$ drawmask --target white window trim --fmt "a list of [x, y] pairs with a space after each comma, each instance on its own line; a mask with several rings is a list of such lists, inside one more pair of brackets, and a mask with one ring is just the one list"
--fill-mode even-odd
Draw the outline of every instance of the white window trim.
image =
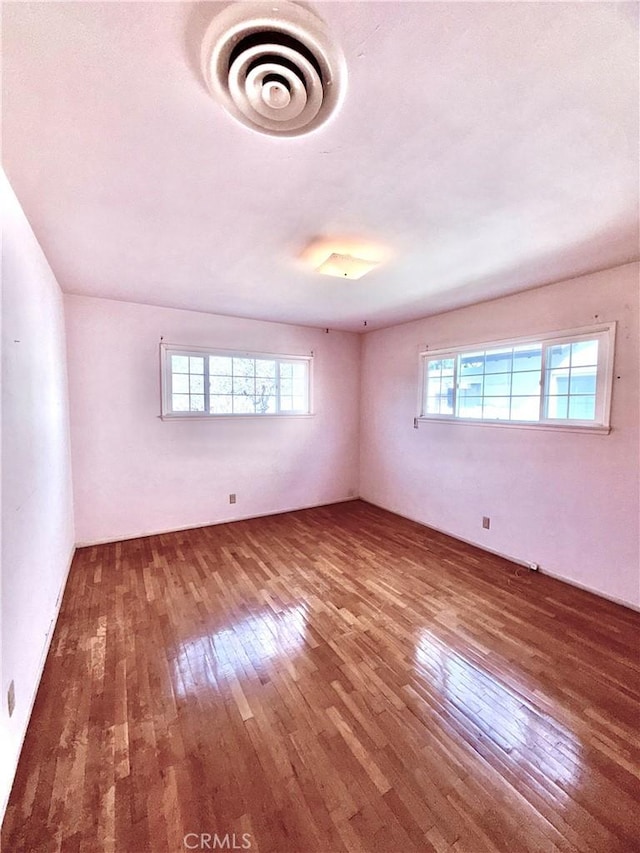
[[[476, 341], [459, 346], [433, 349], [421, 348], [419, 355], [419, 375], [420, 379], [417, 416], [414, 420], [415, 427], [420, 423], [444, 423], [490, 427], [547, 430], [588, 434], [609, 434], [611, 430], [610, 418], [614, 368], [616, 321], [590, 326], [546, 332], [541, 334], [487, 341]], [[489, 349], [533, 343], [542, 344], [541, 381], [545, 381], [545, 354], [547, 345], [567, 342], [594, 335], [600, 336], [606, 350], [603, 358], [599, 353], [596, 385], [597, 397], [600, 401], [599, 410], [602, 419], [595, 421], [585, 421], [545, 418], [538, 421], [520, 421], [500, 419], [459, 418], [452, 414], [423, 414], [425, 402], [425, 376], [427, 359], [448, 357], [457, 359], [458, 355], [482, 348]], [[543, 410], [546, 389], [542, 386], [540, 395], [541, 415]]]
[[[215, 347], [188, 346], [161, 342], [160, 347], [160, 369], [161, 403], [160, 419], [165, 420], [205, 420], [212, 421], [244, 419], [258, 420], [292, 418], [300, 419], [315, 417], [314, 396], [313, 369], [314, 355], [313, 351], [305, 355], [240, 350]], [[181, 355], [197, 355], [261, 359], [277, 361], [299, 361], [307, 364], [308, 378], [308, 394], [309, 412], [248, 413], [238, 413], [178, 412], [171, 411], [171, 379], [170, 358], [172, 354]]]

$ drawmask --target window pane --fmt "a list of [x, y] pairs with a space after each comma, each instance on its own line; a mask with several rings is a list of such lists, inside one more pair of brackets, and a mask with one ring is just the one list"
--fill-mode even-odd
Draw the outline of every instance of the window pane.
[[458, 416], [464, 418], [482, 418], [482, 397], [472, 397], [462, 398], [458, 397]]
[[271, 414], [276, 412], [276, 400], [275, 396], [260, 395], [255, 398], [255, 412], [258, 414]]
[[211, 376], [225, 375], [230, 376], [232, 373], [232, 357], [212, 356], [209, 359], [209, 372]]
[[571, 345], [571, 366], [597, 365], [598, 357], [598, 339], [575, 342]]
[[484, 392], [485, 396], [504, 396], [510, 394], [511, 380], [511, 374], [508, 373], [504, 374], [495, 373], [484, 377]]
[[255, 412], [262, 414], [275, 411], [275, 380], [263, 379], [258, 378], [256, 381], [256, 393], [254, 399]]
[[567, 394], [569, 389], [569, 368], [562, 369], [547, 370], [547, 378], [546, 393], [552, 395]]
[[306, 381], [307, 373], [307, 364], [304, 362], [297, 362], [292, 365], [293, 369], [292, 372], [293, 378]]
[[181, 356], [173, 355], [171, 358], [171, 369], [173, 373], [189, 373], [189, 358], [186, 356]]
[[435, 377], [428, 377], [427, 388], [427, 413], [438, 414], [453, 414], [454, 381], [452, 375], [445, 375], [441, 379], [439, 375]]
[[438, 375], [443, 374], [448, 375], [452, 375], [454, 371], [455, 358], [448, 358], [446, 359], [427, 359], [427, 373], [430, 375]]
[[458, 386], [459, 394], [462, 396], [482, 396], [483, 392], [483, 382], [484, 378], [481, 374], [476, 376], [472, 375], [458, 381]]
[[513, 363], [513, 372], [541, 370], [541, 345], [529, 344], [514, 348]]
[[551, 396], [547, 398], [546, 405], [547, 417], [553, 419], [566, 419], [568, 410], [568, 396]]
[[439, 372], [435, 374], [431, 374], [427, 373], [425, 377], [425, 396], [432, 396], [435, 394], [439, 393], [441, 379], [440, 378], [440, 374]]
[[189, 374], [172, 374], [172, 392], [175, 393], [180, 393], [180, 394], [189, 392]]
[[210, 378], [210, 394], [231, 394], [232, 390], [233, 381], [230, 376], [214, 376]]
[[233, 380], [233, 394], [235, 395], [254, 396], [255, 392], [255, 381], [253, 377], [249, 378], [234, 375]]
[[304, 396], [306, 392], [306, 383], [302, 380], [298, 379], [294, 379], [292, 383], [292, 392], [294, 396]]
[[459, 356], [460, 362], [460, 376], [466, 376], [476, 374], [482, 374], [484, 365], [484, 354], [482, 351], [481, 353], [467, 354]]
[[482, 417], [485, 419], [509, 419], [510, 411], [510, 399], [507, 395], [506, 397], [485, 397], [483, 407]]
[[276, 384], [274, 379], [263, 379], [258, 377], [256, 380], [256, 396], [268, 396], [275, 395], [276, 391]]
[[283, 378], [289, 378], [289, 379], [293, 377], [293, 367], [291, 363], [281, 362], [279, 366], [280, 368], [280, 377]]
[[217, 395], [215, 396], [211, 396], [210, 401], [210, 411], [214, 414], [232, 414], [232, 396], [223, 396]]
[[293, 406], [293, 402], [291, 396], [281, 396], [280, 401], [280, 411], [291, 411]]
[[569, 418], [573, 419], [588, 420], [595, 420], [595, 395], [583, 395], [581, 396], [573, 396], [569, 398]]
[[440, 414], [453, 414], [454, 385], [453, 376], [443, 376], [441, 384], [440, 395]]
[[547, 348], [547, 368], [564, 367], [568, 367], [570, 363], [570, 356], [571, 344], [558, 344]]
[[440, 380], [439, 376], [436, 378], [427, 376], [425, 381], [424, 396], [425, 398], [430, 397], [434, 397], [439, 394], [440, 388]]
[[454, 372], [455, 359], [451, 358], [442, 360], [442, 374], [445, 376], [452, 376]]
[[511, 401], [511, 420], [532, 421], [539, 421], [540, 396], [531, 396], [529, 397], [513, 397]]
[[204, 412], [204, 395], [191, 395], [190, 402], [190, 410], [193, 411]]
[[596, 367], [572, 367], [570, 378], [570, 395], [581, 394], [587, 394], [591, 395], [596, 393]]
[[190, 375], [190, 392], [193, 394], [204, 394], [204, 377], [201, 375]]
[[429, 387], [427, 400], [429, 401], [428, 406], [428, 411], [436, 414], [440, 414], [440, 397], [442, 385], [442, 380], [438, 377], [429, 380]]
[[512, 357], [512, 348], [487, 351], [485, 357], [485, 373], [506, 373], [511, 371]]
[[262, 360], [258, 359], [255, 363], [255, 368], [256, 376], [267, 378], [275, 378], [275, 372], [276, 364], [274, 361]]
[[293, 395], [293, 410], [299, 412], [306, 412], [307, 408], [306, 397], [303, 395]]
[[189, 365], [190, 373], [200, 374], [204, 374], [204, 357], [200, 356], [196, 357], [191, 356], [193, 357], [189, 357]]
[[281, 394], [288, 395], [292, 394], [293, 383], [293, 379], [281, 378], [280, 385]]
[[536, 372], [521, 372], [513, 375], [512, 395], [528, 395], [539, 394], [540, 390], [540, 374], [537, 370]]
[[255, 374], [255, 363], [253, 359], [245, 358], [237, 358], [233, 357], [233, 371], [234, 377], [253, 377]]
[[189, 394], [172, 394], [172, 410], [176, 412], [182, 412], [189, 411]]
[[250, 397], [246, 396], [232, 396], [233, 404], [233, 412], [240, 414], [251, 414], [255, 413], [255, 409], [254, 405], [253, 396]]

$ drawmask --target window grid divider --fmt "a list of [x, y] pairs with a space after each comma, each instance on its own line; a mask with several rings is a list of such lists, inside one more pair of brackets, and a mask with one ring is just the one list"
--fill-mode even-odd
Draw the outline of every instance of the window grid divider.
[[210, 400], [210, 357], [205, 355], [204, 360], [204, 407], [205, 413], [209, 414], [211, 413]]
[[546, 371], [548, 344], [542, 346], [541, 361], [540, 386], [539, 395], [540, 393], [539, 411], [539, 422], [542, 422], [546, 420], [546, 413], [545, 408], [547, 405], [546, 401], [548, 396], [547, 391], [547, 369]]

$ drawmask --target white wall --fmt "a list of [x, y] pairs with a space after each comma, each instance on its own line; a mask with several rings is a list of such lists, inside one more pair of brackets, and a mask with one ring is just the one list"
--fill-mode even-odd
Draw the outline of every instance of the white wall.
[[[363, 345], [362, 375], [360, 495], [367, 501], [512, 557], [539, 564], [545, 570], [607, 596], [635, 605], [640, 605], [638, 444], [639, 440], [638, 353], [639, 265], [629, 265], [368, 334]], [[547, 332], [618, 320], [612, 411], [610, 435], [588, 435], [537, 430], [429, 422], [413, 428], [417, 407], [419, 372], [418, 352], [427, 343], [431, 349]], [[491, 530], [480, 527], [483, 515], [491, 516]]]
[[[63, 588], [74, 546], [63, 300], [57, 282], [3, 173], [0, 182], [3, 225], [2, 264], [2, 493], [1, 650], [0, 815], [4, 812], [47, 648], [58, 599]], [[10, 719], [7, 710], [7, 689], [12, 678], [15, 682], [16, 708]]]
[[[78, 544], [112, 540], [335, 502], [358, 494], [359, 338], [355, 334], [322, 330], [77, 296], [66, 296], [74, 488]], [[167, 343], [290, 354], [314, 354], [315, 417], [283, 418], [161, 421], [160, 417], [159, 346], [161, 335]], [[228, 494], [237, 493], [237, 504], [229, 506]]]

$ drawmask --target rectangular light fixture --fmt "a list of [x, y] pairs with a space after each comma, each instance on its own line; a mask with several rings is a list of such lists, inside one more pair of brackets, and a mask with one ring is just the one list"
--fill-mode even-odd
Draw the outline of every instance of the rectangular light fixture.
[[348, 254], [342, 254], [333, 252], [316, 268], [316, 271], [322, 274], [351, 279], [359, 279], [379, 265], [380, 261], [361, 258]]

